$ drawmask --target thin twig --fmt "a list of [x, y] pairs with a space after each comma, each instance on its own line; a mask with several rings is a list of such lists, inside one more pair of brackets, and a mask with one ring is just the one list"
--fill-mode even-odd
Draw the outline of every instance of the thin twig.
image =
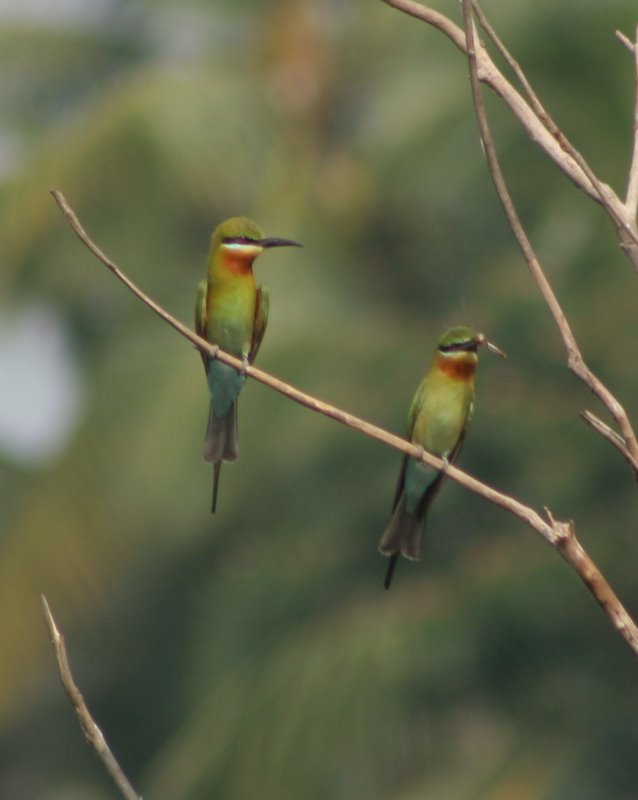
[[493, 43], [516, 77], [523, 89], [529, 101], [532, 108], [540, 120], [549, 127], [546, 123], [548, 120], [554, 130], [557, 127], [538, 97], [519, 64], [513, 57], [505, 45], [487, 19], [479, 4], [474, 0], [473, 5], [477, 19], [481, 27]]
[[627, 193], [625, 204], [629, 215], [635, 222], [638, 214], [638, 25], [635, 36], [635, 41], [631, 49], [633, 56], [634, 63], [635, 85], [634, 115], [633, 128], [633, 146], [631, 162], [629, 173]]
[[443, 14], [419, 3], [412, 0], [381, 0], [387, 5], [403, 12], [410, 16], [421, 20], [441, 31], [453, 42], [458, 49], [465, 53], [466, 51], [466, 43], [463, 29]]
[[638, 477], [638, 441], [625, 410], [609, 390], [586, 365], [568, 321], [556, 296], [537, 258], [516, 211], [499, 163], [485, 110], [478, 73], [471, 0], [463, 0], [464, 15], [469, 14], [467, 47], [473, 100], [483, 148], [497, 193], [513, 233], [529, 269], [555, 321], [566, 349], [568, 366], [606, 406], [618, 425], [634, 472]]
[[[531, 244], [523, 228], [513, 203], [498, 161], [485, 110], [479, 79], [476, 60], [474, 23], [472, 13], [472, 0], [462, 0], [462, 4], [473, 101], [482, 142], [491, 175], [499, 198], [523, 256], [553, 315], [567, 349], [569, 366], [601, 399], [606, 400], [612, 396], [585, 365], [568, 322], [536, 257]], [[576, 570], [620, 633], [631, 644], [638, 629], [595, 565], [576, 539], [573, 524], [557, 523], [547, 510], [552, 529], [558, 536], [557, 546], [563, 556]], [[625, 436], [625, 444], [629, 450], [629, 444]]]
[[635, 51], [635, 45], [625, 34], [618, 30], [614, 33], [619, 40], [629, 51], [632, 55]]
[[[473, 0], [473, 5], [480, 23], [506, 60], [524, 89], [538, 117], [562, 146], [581, 167], [599, 194], [600, 202], [606, 209], [621, 231], [630, 223], [624, 223], [607, 198], [609, 188], [601, 184], [583, 157], [563, 134], [545, 108], [529, 83], [523, 71], [490, 25], [477, 2]], [[579, 351], [571, 356], [570, 367], [579, 376], [610, 410], [626, 438], [620, 449], [638, 479], [638, 447], [635, 434], [624, 410], [603, 384], [596, 379], [584, 362], [571, 331], [569, 331], [569, 343], [564, 339], [568, 353], [575, 348]], [[636, 85], [636, 95], [634, 129], [634, 149], [631, 167], [625, 217], [635, 222], [638, 199], [638, 48], [632, 48], [635, 55]], [[628, 246], [636, 247], [635, 224], [630, 233], [635, 242]], [[592, 425], [593, 429], [598, 430], [602, 435], [602, 429]]]
[[608, 441], [617, 449], [633, 470], [635, 477], [638, 482], [638, 473], [637, 466], [628, 450], [622, 437], [599, 418], [591, 412], [587, 410], [580, 411], [580, 416], [587, 425]]
[[[475, 56], [479, 80], [491, 88], [505, 103], [516, 117], [532, 141], [536, 142], [570, 180], [580, 189], [603, 206], [615, 224], [621, 248], [634, 267], [638, 270], [638, 234], [635, 219], [628, 214], [625, 205], [611, 187], [598, 179], [585, 160], [557, 128], [557, 135], [550, 131], [527, 101], [502, 74], [481, 44], [477, 42], [475, 46]], [[465, 36], [462, 29], [442, 14], [413, 0], [382, 0], [385, 4], [424, 22], [439, 30], [451, 40], [458, 49], [467, 54]]]
[[541, 102], [528, 80], [524, 72], [488, 21], [477, 0], [473, 0], [473, 6], [479, 23], [512, 70], [523, 89], [536, 116], [563, 149], [580, 167], [598, 194], [597, 199], [607, 212], [622, 235], [621, 239], [624, 248], [631, 246], [638, 247], [638, 232], [635, 227], [636, 213], [631, 214], [627, 202], [623, 207], [608, 185], [600, 181], [585, 159], [559, 127]]
[[[614, 625], [632, 649], [638, 656], [638, 628], [594, 563], [578, 544], [579, 558], [571, 560], [564, 553], [571, 552], [565, 542], [566, 523], [556, 522], [548, 511], [549, 523], [533, 509], [483, 483], [467, 473], [405, 440], [357, 417], [307, 394], [252, 366], [247, 366], [240, 360], [226, 353], [198, 336], [160, 307], [135, 285], [91, 240], [60, 191], [54, 190], [52, 194], [72, 228], [81, 240], [137, 297], [201, 351], [238, 369], [244, 369], [246, 375], [253, 378], [306, 407], [342, 423], [376, 440], [384, 443], [440, 470], [461, 485], [514, 515], [538, 532], [551, 545], [559, 548], [608, 615]], [[569, 527], [570, 537], [575, 541], [573, 530]], [[596, 579], [592, 583], [592, 574]]]
[[585, 410], [580, 413], [581, 418], [593, 429], [597, 431], [602, 436], [607, 439], [626, 456], [628, 455], [622, 438], [598, 417], [588, 410]]
[[94, 750], [118, 788], [125, 800], [142, 800], [141, 796], [134, 790], [110, 749], [101, 731], [90, 714], [83, 697], [73, 678], [68, 658], [64, 637], [60, 632], [56, 624], [45, 596], [41, 595], [45, 620], [55, 654], [61, 682], [76, 713], [82, 730], [87, 740]]
[[[588, 179], [583, 175], [582, 171], [561, 148], [558, 143], [541, 122], [522, 96], [503, 75], [493, 62], [485, 49], [481, 47], [480, 60], [480, 80], [486, 83], [508, 106], [517, 118], [532, 140], [538, 144], [570, 179], [579, 188], [594, 199], [598, 201], [598, 195]], [[385, 4], [424, 22], [439, 30], [450, 39], [457, 48], [467, 55], [466, 39], [463, 29], [442, 14], [413, 0], [382, 0]]]

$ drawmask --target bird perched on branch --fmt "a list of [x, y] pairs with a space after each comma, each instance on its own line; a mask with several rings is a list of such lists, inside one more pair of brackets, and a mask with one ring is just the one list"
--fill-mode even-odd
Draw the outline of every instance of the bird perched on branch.
[[[278, 238], [265, 238], [260, 228], [252, 221], [244, 217], [234, 217], [221, 223], [212, 234], [207, 278], [198, 285], [195, 315], [195, 328], [199, 335], [222, 350], [241, 359], [246, 365], [252, 363], [260, 347], [268, 321], [269, 295], [265, 288], [257, 286], [253, 273], [253, 261], [266, 249], [283, 246], [303, 246], [294, 241]], [[203, 452], [203, 460], [214, 464], [212, 511], [216, 509], [219, 480], [222, 461], [232, 461], [238, 457], [237, 400], [245, 380], [245, 374], [202, 352], [211, 401]]]
[[[407, 436], [414, 444], [453, 464], [460, 451], [474, 410], [474, 381], [478, 360], [477, 349], [482, 345], [501, 357], [506, 355], [482, 335], [467, 327], [454, 327], [443, 334], [439, 341], [432, 366], [417, 389], [409, 411]], [[389, 589], [399, 554], [414, 561], [420, 558], [421, 541], [427, 512], [445, 477], [444, 473], [414, 458], [404, 455], [395, 494], [392, 516], [380, 540], [379, 551], [390, 558], [384, 585]]]

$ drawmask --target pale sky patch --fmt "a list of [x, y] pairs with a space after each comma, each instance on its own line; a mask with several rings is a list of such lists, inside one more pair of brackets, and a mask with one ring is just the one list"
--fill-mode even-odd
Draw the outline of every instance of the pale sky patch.
[[63, 450], [79, 421], [84, 403], [84, 383], [74, 356], [70, 334], [62, 317], [50, 306], [32, 304], [10, 312], [5, 309], [0, 312], [0, 448], [8, 457], [26, 464], [37, 464], [52, 460]]

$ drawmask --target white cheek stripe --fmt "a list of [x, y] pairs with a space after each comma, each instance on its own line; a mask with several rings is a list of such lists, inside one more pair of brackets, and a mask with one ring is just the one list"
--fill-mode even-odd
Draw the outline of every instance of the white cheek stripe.
[[227, 243], [222, 243], [221, 247], [231, 252], [235, 255], [241, 255], [249, 257], [250, 256], [255, 257], [261, 253], [263, 249], [259, 244], [249, 244], [237, 242], [229, 242]]
[[461, 356], [465, 356], [471, 354], [476, 356], [477, 355], [474, 351], [466, 350], [458, 350], [444, 351], [438, 350], [438, 354], [446, 358], [453, 358]]

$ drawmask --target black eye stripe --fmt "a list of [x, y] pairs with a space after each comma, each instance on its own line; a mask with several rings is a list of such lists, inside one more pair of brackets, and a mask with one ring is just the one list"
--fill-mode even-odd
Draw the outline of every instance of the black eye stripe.
[[239, 236], [237, 237], [225, 237], [221, 240], [223, 244], [239, 244], [252, 245], [257, 243], [258, 240], [243, 236]]
[[460, 352], [477, 352], [477, 344], [475, 340], [467, 340], [465, 341], [452, 343], [448, 345], [443, 345], [439, 347], [439, 351], [443, 353]]

